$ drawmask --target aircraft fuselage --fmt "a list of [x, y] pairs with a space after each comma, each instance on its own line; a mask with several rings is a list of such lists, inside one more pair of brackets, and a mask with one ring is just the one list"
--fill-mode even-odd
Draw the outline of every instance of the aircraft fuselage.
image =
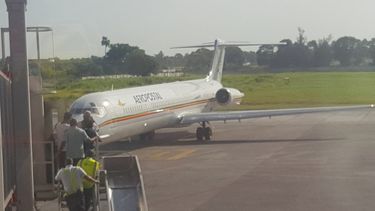
[[223, 87], [220, 82], [203, 79], [197, 80], [183, 81], [132, 88], [121, 89], [112, 91], [99, 92], [86, 95], [78, 99], [72, 104], [71, 109], [74, 118], [81, 119], [81, 114], [86, 110], [90, 110], [100, 129], [98, 134], [108, 140], [116, 140], [153, 131], [162, 128], [178, 126], [180, 116], [187, 113], [198, 113], [210, 111], [217, 105], [215, 98], [215, 92]]

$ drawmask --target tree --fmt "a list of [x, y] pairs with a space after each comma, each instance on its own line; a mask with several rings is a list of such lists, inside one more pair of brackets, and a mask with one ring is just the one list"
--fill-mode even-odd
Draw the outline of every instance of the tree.
[[333, 44], [333, 49], [335, 58], [339, 61], [341, 65], [346, 66], [350, 65], [355, 64], [355, 57], [354, 57], [356, 49], [359, 45], [361, 41], [353, 37], [346, 36], [340, 38], [335, 42]]
[[276, 53], [273, 59], [272, 60], [271, 65], [275, 67], [290, 67], [295, 65], [294, 62], [294, 55], [295, 53], [293, 51], [293, 42], [289, 39], [284, 39], [279, 42], [285, 43], [285, 45], [278, 46], [277, 49]]
[[131, 52], [128, 57], [127, 63], [127, 67], [129, 71], [129, 74], [136, 75], [146, 76], [156, 72], [157, 68], [157, 63], [154, 58], [145, 54], [143, 50], [137, 49]]
[[369, 58], [372, 59], [372, 64], [375, 65], [375, 38], [372, 38], [369, 42], [368, 44], [369, 48]]
[[302, 45], [304, 45], [306, 43], [307, 39], [305, 35], [304, 36], [305, 30], [300, 27], [299, 26], [297, 30], [298, 30], [297, 44]]
[[257, 55], [257, 62], [260, 66], [261, 65], [271, 66], [274, 60], [275, 54], [274, 50], [274, 46], [270, 45], [261, 45], [256, 53]]
[[181, 53], [177, 53], [173, 58], [173, 67], [181, 67], [185, 65], [185, 58]]
[[278, 49], [272, 58], [269, 64], [275, 67], [306, 67], [311, 66], [313, 58], [313, 50], [315, 46], [316, 46], [314, 42], [309, 42], [306, 46], [307, 39], [304, 35], [305, 31], [301, 28], [298, 28], [298, 34], [295, 44], [289, 39], [285, 39], [281, 41], [287, 44], [279, 47], [278, 45]]
[[369, 41], [366, 39], [363, 40], [358, 42], [358, 43], [355, 49], [354, 48], [353, 59], [355, 65], [362, 65], [367, 63], [367, 61], [366, 61], [370, 56], [370, 41]]
[[245, 58], [242, 50], [238, 47], [227, 47], [225, 52], [224, 67], [225, 70], [237, 70], [241, 68], [242, 67], [245, 60]]
[[257, 57], [256, 52], [251, 51], [245, 52], [247, 51], [243, 51], [244, 57], [244, 64], [248, 63], [246, 64], [256, 65], [257, 63]]
[[295, 66], [300, 67], [306, 67], [311, 66], [312, 60], [312, 53], [307, 46], [303, 44], [295, 43], [293, 48], [294, 52], [294, 62]]
[[118, 44], [110, 44], [110, 50], [107, 52], [106, 59], [109, 61], [117, 63], [124, 63], [127, 58], [131, 52], [135, 50], [139, 50], [139, 48], [135, 46], [131, 46], [127, 44], [122, 44], [116, 43]]
[[333, 59], [333, 52], [330, 43], [330, 37], [326, 38], [321, 39], [323, 40], [319, 40], [315, 48], [314, 53], [314, 66], [319, 66], [317, 67], [325, 66], [329, 66]]
[[159, 53], [154, 56], [155, 60], [156, 61], [158, 65], [158, 69], [166, 69], [167, 67], [165, 59], [164, 54], [161, 50]]
[[108, 48], [110, 44], [110, 40], [105, 36], [103, 36], [101, 41], [101, 45], [105, 47], [105, 54], [104, 54], [105, 56], [107, 52], [107, 48]]
[[110, 49], [107, 53], [105, 60], [110, 66], [113, 73], [131, 74], [138, 75], [142, 75], [142, 76], [151, 74], [157, 70], [157, 63], [154, 58], [145, 54], [145, 51], [136, 46], [131, 46], [127, 44], [111, 44]]
[[127, 44], [110, 44], [110, 48], [106, 55], [105, 59], [108, 63], [113, 73], [127, 73], [128, 69], [127, 65], [128, 61], [127, 61], [131, 52], [135, 50], [139, 50], [139, 48], [135, 46], [131, 46]]
[[186, 62], [186, 69], [196, 72], [200, 72], [207, 71], [211, 68], [212, 59], [213, 55], [213, 51], [203, 48], [201, 48], [190, 54], [186, 55], [185, 54]]

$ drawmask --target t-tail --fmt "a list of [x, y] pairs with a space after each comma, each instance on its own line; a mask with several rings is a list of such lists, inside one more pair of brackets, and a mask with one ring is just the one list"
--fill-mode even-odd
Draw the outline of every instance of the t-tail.
[[222, 73], [224, 64], [225, 52], [225, 45], [219, 45], [220, 40], [216, 39], [214, 42], [214, 55], [212, 63], [211, 69], [207, 78], [208, 81], [214, 80], [220, 82], [221, 82], [222, 77]]
[[274, 46], [281, 45], [285, 45], [284, 43], [270, 44], [256, 44], [244, 42], [226, 42], [219, 39], [217, 39], [213, 42], [205, 43], [201, 45], [189, 46], [173, 47], [173, 49], [180, 48], [197, 48], [214, 47], [214, 55], [210, 72], [206, 78], [207, 81], [216, 81], [221, 82], [223, 69], [224, 66], [225, 50], [226, 47], [232, 47], [249, 46], [253, 46], [270, 45]]

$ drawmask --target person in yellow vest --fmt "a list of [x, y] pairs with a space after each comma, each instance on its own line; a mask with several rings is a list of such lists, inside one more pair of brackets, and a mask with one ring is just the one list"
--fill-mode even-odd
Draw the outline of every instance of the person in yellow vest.
[[84, 211], [83, 202], [82, 186], [83, 178], [93, 183], [99, 183], [99, 181], [94, 179], [85, 172], [81, 167], [73, 166], [73, 161], [70, 157], [66, 161], [66, 167], [60, 169], [55, 177], [55, 181], [61, 181], [63, 185], [66, 196], [65, 198], [67, 202], [68, 207], [70, 211]]
[[[94, 154], [93, 150], [88, 150], [86, 153], [86, 157], [78, 162], [77, 166], [81, 167], [90, 177], [95, 178], [98, 170], [100, 169], [100, 163], [94, 159], [93, 160]], [[88, 211], [91, 205], [92, 205], [94, 193], [94, 184], [92, 181], [88, 180], [84, 180], [83, 183], [83, 189], [85, 205], [85, 211]]]

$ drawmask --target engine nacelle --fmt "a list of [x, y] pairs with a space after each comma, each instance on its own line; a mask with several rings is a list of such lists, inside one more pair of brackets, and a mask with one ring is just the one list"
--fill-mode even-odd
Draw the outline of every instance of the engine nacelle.
[[232, 88], [221, 88], [216, 92], [215, 96], [217, 103], [221, 105], [225, 105], [237, 103], [241, 100], [239, 99], [244, 96], [244, 94], [237, 90]]

